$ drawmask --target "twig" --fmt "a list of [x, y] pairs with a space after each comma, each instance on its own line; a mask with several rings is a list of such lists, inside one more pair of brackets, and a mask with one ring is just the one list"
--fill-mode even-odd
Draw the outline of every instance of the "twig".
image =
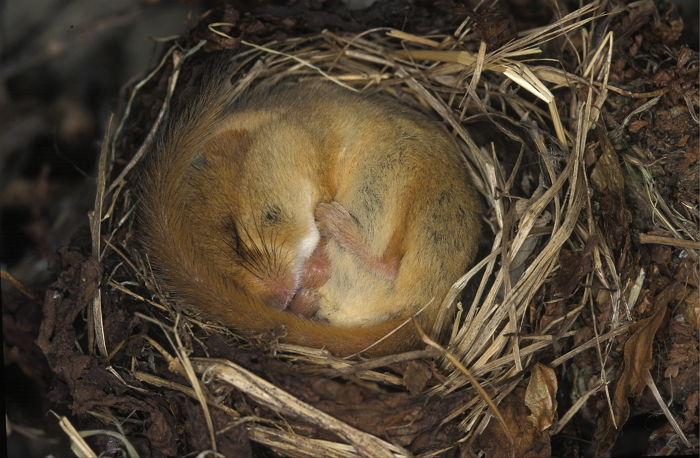
[[651, 391], [656, 401], [674, 430], [677, 433], [684, 443], [686, 447], [690, 447], [691, 445], [681, 428], [673, 416], [665, 402], [663, 400], [653, 379], [649, 370], [647, 370], [646, 377], [646, 385]]
[[52, 412], [59, 420], [59, 425], [68, 436], [72, 443], [72, 448], [75, 454], [82, 458], [96, 458], [98, 457], [75, 428], [67, 417], [63, 416], [59, 416], [53, 412]]
[[671, 237], [663, 236], [651, 235], [643, 233], [639, 235], [639, 242], [642, 244], [655, 244], [672, 246], [681, 248], [688, 249], [700, 250], [700, 242], [693, 241]]
[[0, 268], [0, 278], [1, 278], [9, 282], [16, 288], [24, 295], [33, 301], [39, 304], [43, 302], [20, 281], [7, 271]]
[[361, 431], [333, 417], [298, 399], [271, 383], [230, 361], [217, 359], [192, 358], [191, 362], [198, 371], [203, 373], [205, 379], [215, 378], [230, 384], [268, 407], [278, 411], [293, 415], [333, 433], [347, 441], [359, 452], [365, 456], [390, 458], [397, 454], [410, 455], [408, 451], [398, 446], [386, 442], [370, 434]]

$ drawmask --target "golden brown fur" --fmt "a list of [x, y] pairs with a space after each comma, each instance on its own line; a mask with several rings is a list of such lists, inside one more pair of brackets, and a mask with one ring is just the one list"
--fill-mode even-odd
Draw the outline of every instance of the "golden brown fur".
[[[361, 96], [327, 83], [307, 83], [254, 92], [241, 101], [233, 102], [224, 84], [209, 83], [168, 123], [151, 155], [143, 185], [141, 219], [145, 245], [161, 277], [186, 305], [243, 332], [259, 333], [282, 328], [284, 341], [327, 349], [336, 354], [348, 354], [363, 350], [427, 304], [433, 304], [417, 317], [426, 330], [433, 325], [438, 306], [453, 282], [464, 272], [475, 256], [482, 208], [478, 197], [468, 182], [459, 151], [442, 127], [425, 116], [380, 99]], [[311, 312], [293, 313], [287, 310], [298, 296], [312, 257], [321, 254], [325, 283], [308, 289], [317, 302]], [[369, 353], [378, 354], [408, 349], [417, 343], [411, 322]], [[299, 315], [315, 315], [314, 320]]]

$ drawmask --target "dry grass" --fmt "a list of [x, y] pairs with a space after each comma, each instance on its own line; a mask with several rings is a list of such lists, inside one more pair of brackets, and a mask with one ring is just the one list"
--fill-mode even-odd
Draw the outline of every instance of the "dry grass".
[[[329, 376], [349, 375], [378, 384], [402, 386], [402, 378], [376, 370], [389, 363], [436, 355], [448, 377], [430, 390], [436, 396], [459, 390], [475, 390], [474, 381], [479, 380], [483, 394], [456, 408], [443, 422], [457, 418], [465, 439], [482, 432], [492, 417], [499, 414], [490, 400], [498, 404], [524, 377], [538, 354], [572, 334], [579, 315], [594, 304], [591, 290], [584, 287], [576, 306], [544, 328], [528, 334], [534, 309], [552, 299], [548, 283], [557, 272], [560, 249], [565, 246], [579, 251], [600, 232], [593, 219], [583, 158], [607, 94], [613, 43], [612, 34], [606, 34], [597, 2], [592, 3], [546, 27], [530, 31], [502, 47], [488, 52], [484, 43], [464, 42], [472, 25], [467, 19], [453, 34], [416, 36], [389, 29], [373, 29], [357, 35], [323, 32], [315, 36], [258, 45], [241, 41], [242, 50], [236, 53], [238, 94], [263, 80], [300, 80], [324, 78], [359, 92], [372, 86], [407, 103], [428, 109], [443, 120], [464, 151], [464, 163], [490, 210], [487, 218], [490, 244], [489, 253], [458, 281], [443, 302], [443, 309], [458, 307], [458, 314], [445, 347], [369, 360], [336, 358], [321, 350], [281, 344], [274, 349], [277, 357], [293, 361], [302, 371]], [[216, 440], [208, 408], [220, 409], [247, 426], [251, 439], [290, 456], [405, 456], [407, 451], [328, 416], [230, 361], [188, 357], [190, 347], [196, 343], [190, 327], [203, 325], [210, 331], [223, 331], [210, 324], [183, 317], [173, 324], [157, 323], [171, 343], [172, 354], [152, 340], [148, 342], [169, 361], [171, 370], [185, 375], [191, 386], [180, 385], [153, 374], [136, 371], [132, 375], [149, 385], [177, 390], [199, 401], [208, 421], [212, 450], [216, 450]], [[110, 158], [130, 111], [129, 105], [112, 138], [111, 148], [103, 148], [98, 191], [92, 228], [94, 257], [100, 261], [108, 250], [114, 250], [133, 275], [134, 283], [118, 283], [108, 278], [108, 286], [159, 308], [171, 310], [151, 274], [148, 261], [135, 252], [123, 252], [109, 242], [119, 229], [132, 225], [134, 201], [128, 182], [131, 170], [141, 160], [167, 110], [186, 59], [202, 46], [186, 50], [173, 46], [155, 71], [134, 87], [129, 104], [149, 79], [169, 61], [172, 69], [165, 99], [145, 141], [131, 161], [111, 183], [104, 182], [111, 170]], [[608, 248], [603, 243], [593, 246], [594, 269], [582, 283], [592, 284], [593, 278], [607, 290], [614, 312], [590, 340], [555, 360], [554, 368], [588, 348], [597, 349], [602, 380], [582, 397], [553, 428], [559, 432], [589, 397], [603, 390], [607, 395], [606, 362], [612, 339], [626, 330], [625, 320], [636, 299], [634, 282], [623, 283]], [[300, 436], [275, 419], [244, 417], [208, 396], [202, 384], [213, 379], [232, 385], [275, 412], [304, 420], [337, 435], [344, 443]], [[531, 177], [522, 165], [522, 149], [510, 153], [517, 161], [509, 171], [497, 157], [494, 145], [477, 143], [466, 126], [475, 119], [486, 120], [514, 144], [527, 145], [537, 153], [539, 174]], [[539, 59], [542, 45], [556, 38], [579, 60], [575, 68], [552, 59]], [[91, 315], [96, 346], [105, 357], [119, 349], [108, 349], [103, 336], [98, 288]], [[658, 215], [673, 234], [684, 233], [664, 206], [658, 206]], [[468, 305], [458, 302], [461, 291], [471, 283], [476, 291]], [[136, 283], [149, 289], [160, 299], [150, 300], [134, 292]], [[514, 187], [525, 178], [534, 184], [525, 195]], [[224, 23], [210, 24], [210, 31], [226, 38]], [[594, 42], [593, 35], [605, 38]]]

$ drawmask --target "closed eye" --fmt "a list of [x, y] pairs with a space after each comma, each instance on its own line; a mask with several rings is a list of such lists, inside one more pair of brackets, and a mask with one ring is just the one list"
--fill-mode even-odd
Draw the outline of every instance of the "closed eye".
[[265, 208], [263, 215], [263, 223], [266, 225], [272, 225], [279, 224], [282, 220], [282, 212], [279, 206], [275, 205], [272, 205]]

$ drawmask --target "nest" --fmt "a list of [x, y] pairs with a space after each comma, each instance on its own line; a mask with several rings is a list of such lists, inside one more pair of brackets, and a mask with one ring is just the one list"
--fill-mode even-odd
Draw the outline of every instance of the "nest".
[[[120, 404], [121, 409], [148, 412], [148, 423], [93, 410], [94, 418], [118, 426], [109, 436], [120, 439], [131, 457], [140, 445], [137, 432], [174, 422], [178, 415], [188, 418], [188, 444], [224, 454], [245, 448], [246, 439], [288, 456], [437, 456], [459, 447], [495, 452], [497, 446], [479, 440], [488, 435], [505, 440], [503, 455], [521, 455], [539, 438], [560, 432], [590, 397], [604, 392], [611, 423], [625, 423], [625, 396], [612, 392], [607, 365], [618, 336], [657, 328], [664, 314], [655, 311], [642, 326], [630, 318], [645, 279], [645, 270], [631, 268], [633, 259], [620, 259], [618, 232], [607, 234], [591, 196], [597, 192], [622, 198], [622, 171], [602, 130], [601, 108], [612, 91], [627, 92], [609, 85], [614, 39], [600, 5], [592, 2], [547, 26], [521, 33], [518, 38], [493, 50], [473, 38], [473, 22], [469, 17], [456, 28], [419, 36], [384, 27], [357, 33], [323, 31], [314, 35], [255, 43], [237, 36], [237, 24], [203, 18], [198, 34], [174, 42], [152, 73], [134, 85], [122, 116], [114, 124], [102, 147], [94, 212], [91, 216], [91, 262], [83, 264], [80, 278], [86, 278], [88, 348], [107, 360], [106, 369], [123, 382], [119, 394], [128, 387], [148, 402]], [[484, 218], [486, 231], [480, 257], [442, 300], [442, 308], [458, 308], [447, 339], [438, 343], [426, 337], [424, 349], [377, 358], [337, 358], [324, 351], [281, 343], [274, 334], [248, 340], [218, 325], [192, 317], [173, 306], [167, 291], [161, 291], [139, 243], [133, 177], [178, 92], [198, 72], [198, 57], [215, 47], [236, 64], [231, 78], [240, 94], [263, 81], [325, 79], [357, 92], [371, 87], [442, 120], [463, 150], [466, 167], [489, 209]], [[582, 392], [564, 415], [557, 417], [557, 370], [591, 348], [596, 352], [600, 379]], [[653, 208], [677, 234], [697, 241], [694, 223], [658, 206]], [[605, 304], [606, 316], [593, 322], [594, 334], [582, 340], [574, 339], [584, 317]], [[172, 435], [155, 444], [149, 433], [153, 455], [183, 453]], [[568, 61], [542, 58], [544, 47], [555, 41], [569, 46]], [[516, 426], [509, 418], [517, 405], [527, 405], [529, 424]], [[84, 454], [92, 452], [65, 417], [61, 424]], [[154, 405], [162, 392], [174, 410], [170, 418]], [[595, 153], [601, 166], [588, 170], [586, 160]], [[636, 350], [651, 351], [651, 342], [643, 341]], [[49, 335], [38, 343], [50, 346]]]

